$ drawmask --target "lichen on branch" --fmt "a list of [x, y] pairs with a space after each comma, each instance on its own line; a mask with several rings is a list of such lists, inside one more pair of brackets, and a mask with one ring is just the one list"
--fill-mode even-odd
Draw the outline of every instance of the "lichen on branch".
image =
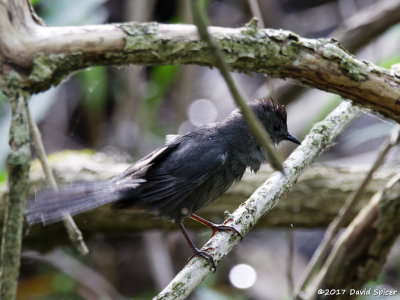
[[[7, 17], [6, 8], [0, 5], [0, 89], [6, 92], [15, 81], [25, 90], [31, 92], [41, 92], [56, 84], [74, 72], [91, 66], [102, 65], [107, 66], [132, 64], [148, 65], [194, 64], [214, 67], [214, 60], [207, 45], [198, 36], [196, 26], [180, 24], [139, 23], [135, 22], [107, 25], [64, 27], [46, 27], [33, 22], [24, 22], [30, 15], [21, 20], [16, 19], [11, 23]], [[400, 78], [394, 72], [357, 59], [342, 47], [338, 41], [329, 39], [309, 39], [303, 38], [290, 31], [269, 29], [259, 29], [250, 25], [240, 28], [209, 27], [209, 31], [218, 45], [231, 69], [239, 72], [252, 73], [257, 72], [280, 78], [292, 78], [303, 84], [338, 94], [379, 112], [400, 122]]]

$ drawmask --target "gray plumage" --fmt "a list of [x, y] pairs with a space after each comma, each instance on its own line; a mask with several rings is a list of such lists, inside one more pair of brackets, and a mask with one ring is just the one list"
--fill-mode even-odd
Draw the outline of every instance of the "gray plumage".
[[[47, 190], [38, 193], [28, 201], [26, 216], [30, 224], [40, 223], [47, 224], [61, 220], [66, 213], [73, 215], [78, 214], [111, 202], [115, 208], [134, 208], [146, 210], [180, 223], [183, 219], [213, 201], [226, 191], [235, 182], [241, 179], [247, 167], [256, 173], [265, 159], [265, 155], [250, 131], [239, 110], [235, 110], [226, 120], [202, 128], [171, 140], [164, 146], [152, 152], [134, 164], [121, 174], [108, 181], [100, 182], [75, 184], [62, 188], [60, 192], [56, 193]], [[276, 144], [283, 140], [299, 143], [297, 139], [288, 133], [286, 122], [286, 113], [284, 108], [270, 99], [254, 100], [250, 105], [271, 137], [272, 141]]]

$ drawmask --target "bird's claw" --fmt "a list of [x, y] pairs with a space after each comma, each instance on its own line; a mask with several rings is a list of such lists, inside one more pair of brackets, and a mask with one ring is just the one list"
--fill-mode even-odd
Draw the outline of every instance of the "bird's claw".
[[213, 237], [218, 231], [230, 231], [238, 235], [239, 236], [241, 241], [243, 240], [243, 237], [241, 233], [235, 228], [233, 226], [225, 225], [228, 221], [232, 220], [233, 219], [229, 219], [225, 221], [224, 224], [213, 224], [211, 227], [213, 233], [212, 234]]
[[[214, 273], [216, 269], [216, 265], [213, 257], [205, 251], [195, 248], [194, 250], [193, 248], [193, 255], [187, 260], [189, 261], [195, 257], [197, 257], [195, 256], [201, 257], [207, 260], [212, 266], [212, 269]], [[208, 250], [213, 248], [208, 248], [204, 250]]]

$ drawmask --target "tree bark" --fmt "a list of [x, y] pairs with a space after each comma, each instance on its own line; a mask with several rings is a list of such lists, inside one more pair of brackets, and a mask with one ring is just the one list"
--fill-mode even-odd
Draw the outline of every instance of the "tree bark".
[[[192, 25], [147, 23], [128, 23], [109, 25], [66, 27], [48, 27], [40, 25], [31, 17], [26, 1], [8, 0], [0, 8], [0, 88], [7, 94], [15, 84], [30, 92], [37, 92], [45, 90], [58, 83], [73, 71], [96, 65], [118, 65], [135, 64], [146, 65], [193, 64], [213, 66], [213, 58], [206, 44], [199, 39], [196, 27]], [[242, 28], [209, 27], [209, 32], [223, 51], [227, 62], [233, 70], [250, 73], [257, 72], [280, 78], [292, 78], [303, 84], [338, 94], [377, 111], [400, 122], [400, 83], [399, 74], [356, 59], [335, 40], [319, 39], [305, 39], [291, 32], [282, 30], [262, 29], [250, 25]]]
[[19, 271], [20, 262], [21, 244], [26, 195], [28, 191], [29, 173], [30, 161], [31, 157], [29, 141], [30, 137], [27, 113], [27, 103], [29, 96], [23, 92], [16, 92], [14, 96], [10, 100], [11, 104], [12, 118], [10, 130], [10, 140], [9, 138], [10, 150], [7, 159], [9, 193], [8, 200], [4, 205], [3, 216], [0, 261], [0, 299], [14, 299], [15, 297]]

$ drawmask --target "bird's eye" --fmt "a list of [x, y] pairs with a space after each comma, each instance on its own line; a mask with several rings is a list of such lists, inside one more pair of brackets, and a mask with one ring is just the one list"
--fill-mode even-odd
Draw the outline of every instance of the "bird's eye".
[[274, 124], [273, 129], [275, 132], [279, 131], [280, 129], [280, 125], [278, 124]]

